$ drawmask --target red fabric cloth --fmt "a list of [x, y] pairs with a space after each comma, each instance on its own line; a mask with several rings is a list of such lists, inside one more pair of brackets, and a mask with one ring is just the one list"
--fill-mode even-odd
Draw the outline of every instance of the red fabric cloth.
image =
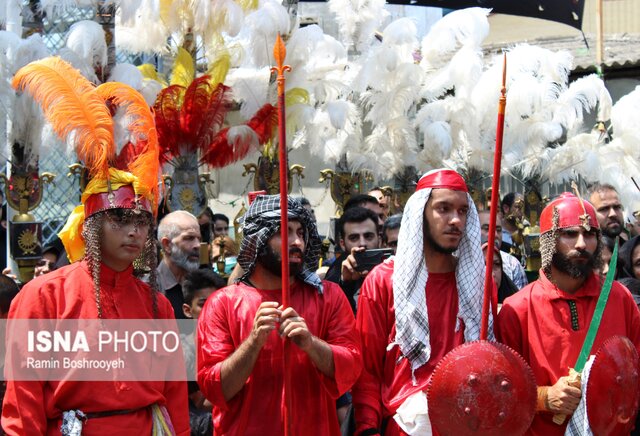
[[[166, 406], [177, 435], [190, 435], [186, 382], [135, 382], [121, 381], [107, 382], [53, 381], [8, 381], [2, 412], [2, 426], [9, 435], [60, 435], [61, 412], [77, 408], [86, 413], [143, 408], [134, 413], [87, 420], [82, 435], [151, 435], [152, 425], [150, 409], [145, 407], [157, 403]], [[8, 318], [21, 319], [97, 319], [97, 308], [95, 302], [93, 281], [85, 262], [78, 262], [34, 279], [27, 283], [12, 303]], [[103, 319], [153, 319], [152, 302], [150, 288], [132, 275], [132, 268], [118, 273], [103, 265], [101, 272], [101, 288]], [[158, 317], [164, 319], [173, 318], [173, 310], [167, 299], [158, 293]]]
[[425, 390], [431, 375], [437, 363], [451, 350], [464, 342], [464, 327], [455, 332], [458, 309], [458, 297], [454, 272], [446, 273], [430, 273], [425, 290], [431, 341], [431, 356], [429, 361], [415, 371], [417, 386], [413, 386], [410, 362], [404, 358], [398, 361], [402, 354], [396, 344], [388, 351], [387, 346], [392, 343], [396, 335], [394, 302], [392, 285], [393, 259], [374, 268], [368, 275], [363, 284], [359, 298], [356, 325], [362, 344], [364, 368], [361, 376], [353, 389], [353, 399], [356, 416], [356, 433], [369, 428], [380, 428], [384, 419], [390, 420], [385, 435], [402, 434], [392, 417], [407, 397], [421, 390]]
[[[540, 270], [540, 279], [528, 285], [519, 292], [505, 300], [499, 315], [496, 333], [498, 340], [509, 346], [523, 356], [533, 370], [538, 386], [550, 386], [556, 383], [559, 378], [568, 375], [569, 369], [575, 365], [593, 315], [602, 284], [600, 277], [593, 273], [575, 294], [566, 293], [556, 287]], [[611, 291], [592, 350], [593, 355], [608, 337], [616, 335], [627, 336], [640, 350], [640, 313], [628, 290], [619, 283], [614, 281]], [[552, 413], [541, 412], [536, 414], [534, 421], [527, 434], [548, 436], [563, 435], [568, 421], [563, 426], [552, 423]], [[578, 314], [579, 330], [573, 331], [568, 300], [575, 300]]]
[[469, 192], [466, 183], [460, 174], [453, 170], [443, 169], [441, 170], [434, 170], [427, 173], [420, 178], [416, 187], [416, 191], [427, 188], [431, 188], [436, 189], [440, 188], [458, 191]]
[[[214, 404], [213, 417], [215, 435], [283, 435], [282, 411], [283, 407], [282, 341], [276, 331], [272, 332], [243, 388], [227, 403], [222, 394], [220, 372], [223, 361], [231, 355], [250, 334], [258, 307], [265, 301], [281, 301], [281, 290], [261, 290], [239, 283], [217, 291], [206, 303], [199, 318], [198, 331], [198, 382], [203, 393]], [[290, 346], [292, 375], [292, 434], [340, 435], [336, 412], [336, 399], [350, 388], [360, 374], [362, 363], [352, 310], [344, 294], [336, 284], [323, 281], [324, 290], [321, 295], [311, 286], [295, 280], [291, 287], [290, 304], [305, 321], [312, 334], [328, 343], [332, 350], [335, 367], [335, 380], [318, 371], [307, 355], [294, 345]]]

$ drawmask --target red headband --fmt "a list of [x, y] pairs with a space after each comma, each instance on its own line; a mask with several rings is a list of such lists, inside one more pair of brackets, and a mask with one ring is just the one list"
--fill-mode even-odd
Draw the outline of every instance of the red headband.
[[125, 185], [116, 190], [111, 192], [112, 198], [108, 198], [110, 193], [106, 192], [90, 195], [86, 200], [84, 204], [85, 212], [85, 219], [94, 214], [105, 210], [114, 209], [139, 209], [153, 214], [151, 204], [147, 198], [140, 196], [136, 196], [132, 185]]
[[467, 186], [462, 176], [455, 171], [447, 169], [437, 170], [429, 172], [422, 177], [417, 184], [416, 191], [427, 188], [438, 189], [448, 189], [457, 191], [468, 192]]

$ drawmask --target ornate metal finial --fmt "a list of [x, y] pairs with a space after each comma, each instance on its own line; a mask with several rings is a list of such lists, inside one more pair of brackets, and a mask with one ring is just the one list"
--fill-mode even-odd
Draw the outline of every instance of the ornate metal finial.
[[590, 222], [590, 217], [585, 208], [583, 200], [579, 192], [577, 184], [572, 180], [571, 186], [579, 200], [583, 211], [583, 214], [578, 217], [582, 221], [582, 226], [586, 231], [590, 231], [591, 227]]

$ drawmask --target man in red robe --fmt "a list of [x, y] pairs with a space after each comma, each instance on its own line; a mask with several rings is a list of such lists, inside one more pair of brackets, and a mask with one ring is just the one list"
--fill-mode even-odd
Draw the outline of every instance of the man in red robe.
[[[8, 324], [23, 325], [20, 320], [31, 320], [26, 329], [15, 328], [16, 337], [27, 331], [37, 334], [33, 325], [42, 326], [43, 320], [56, 320], [55, 325], [81, 325], [85, 330], [66, 331], [54, 330], [57, 334], [72, 333], [77, 337], [84, 336], [87, 343], [82, 353], [73, 355], [76, 366], [57, 365], [63, 372], [36, 372], [34, 378], [24, 377], [20, 371], [26, 365], [15, 364], [7, 369], [8, 374], [17, 374], [8, 383], [2, 411], [2, 427], [9, 435], [150, 435], [186, 435], [190, 434], [186, 384], [183, 380], [173, 381], [155, 365], [171, 358], [166, 353], [151, 361], [145, 346], [146, 377], [150, 372], [153, 382], [136, 375], [133, 366], [125, 367], [133, 355], [127, 353], [120, 359], [123, 364], [109, 372], [90, 371], [76, 380], [78, 357], [103, 356], [94, 335], [108, 324], [122, 326], [116, 333], [131, 334], [124, 327], [132, 320], [148, 320], [151, 325], [163, 324], [158, 320], [173, 318], [173, 310], [166, 298], [158, 293], [155, 286], [156, 251], [153, 236], [153, 224], [157, 200], [159, 157], [158, 139], [151, 110], [140, 94], [125, 84], [113, 82], [96, 87], [71, 66], [56, 56], [33, 62], [17, 71], [12, 82], [18, 93], [27, 92], [41, 105], [45, 116], [60, 139], [73, 147], [90, 180], [84, 189], [80, 205], [75, 208], [59, 235], [72, 264], [37, 278], [26, 284], [11, 305]], [[151, 287], [134, 276], [134, 262], [142, 271], [151, 271]], [[23, 344], [10, 334], [7, 341], [20, 359]], [[27, 348], [27, 361], [37, 350]], [[172, 366], [179, 366], [183, 358], [179, 352], [179, 360]], [[76, 323], [64, 320], [91, 320]]]
[[[498, 339], [518, 352], [532, 367], [538, 386], [538, 402], [536, 416], [527, 434], [548, 436], [565, 434], [568, 418], [561, 426], [552, 421], [554, 414], [570, 415], [575, 411], [581, 399], [581, 387], [570, 382], [568, 369], [575, 365], [596, 307], [603, 280], [594, 270], [600, 266], [600, 229], [595, 210], [591, 204], [569, 193], [565, 193], [548, 205], [543, 211], [540, 218], [542, 264], [539, 279], [505, 300], [498, 317], [496, 335]], [[640, 350], [640, 314], [628, 290], [614, 281], [592, 350], [593, 354], [610, 337], [616, 335], [627, 336]]]
[[419, 422], [408, 422], [401, 412], [394, 417], [398, 409], [409, 398], [414, 400], [421, 396], [424, 407], [413, 411], [422, 417], [422, 421], [428, 421], [428, 409], [424, 392], [435, 366], [446, 353], [466, 341], [478, 339], [480, 328], [484, 263], [481, 249], [479, 219], [465, 183], [459, 174], [451, 170], [437, 170], [425, 174], [419, 181], [416, 191], [407, 202], [401, 223], [396, 256], [373, 269], [364, 281], [359, 299], [356, 325], [362, 342], [364, 370], [353, 390], [357, 434], [368, 435], [378, 434], [393, 435], [422, 430]]
[[312, 215], [294, 199], [288, 199], [290, 273], [291, 277], [290, 307], [283, 309], [281, 303], [280, 196], [257, 196], [244, 217], [243, 238], [238, 261], [245, 273], [238, 282], [221, 290], [208, 299], [199, 318], [198, 333], [198, 382], [203, 393], [213, 404], [214, 433], [228, 435], [283, 435], [283, 346], [285, 339], [294, 342], [290, 348], [290, 366], [291, 432], [296, 434], [340, 435], [335, 404], [336, 399], [350, 388], [360, 374], [362, 364], [353, 315], [348, 300], [337, 285], [322, 280], [313, 272], [317, 267], [321, 244]]
[[[84, 259], [28, 282], [11, 305], [8, 319], [173, 319], [173, 308], [166, 298], [133, 275], [133, 263], [136, 259], [148, 267], [155, 267], [155, 251], [153, 241], [151, 203], [145, 198], [138, 197], [131, 184], [123, 184], [113, 172], [111, 181], [114, 191], [108, 193], [105, 185], [102, 193], [83, 196], [84, 216], [82, 234], [86, 247]], [[63, 419], [75, 425], [84, 420], [82, 435], [151, 434], [153, 427], [154, 405], [165, 410], [176, 435], [190, 435], [186, 385], [183, 381], [130, 381], [117, 379], [112, 381], [80, 381], [66, 380], [8, 381], [2, 412], [2, 426], [6, 433], [12, 435], [61, 434]], [[106, 181], [94, 179], [86, 189], [90, 190]], [[63, 241], [68, 242], [67, 235], [61, 234]]]

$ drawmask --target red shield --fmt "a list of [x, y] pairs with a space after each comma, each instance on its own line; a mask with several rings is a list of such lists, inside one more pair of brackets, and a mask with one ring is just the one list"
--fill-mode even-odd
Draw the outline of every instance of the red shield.
[[535, 379], [532, 371], [525, 361], [514, 351], [505, 345], [499, 343], [484, 341], [476, 341], [458, 346], [444, 357], [438, 364], [431, 378], [427, 392], [430, 418], [432, 424], [441, 435], [454, 435], [458, 436], [473, 435], [522, 435], [530, 425], [534, 417], [537, 394]]
[[587, 412], [591, 429], [595, 435], [614, 435], [629, 434], [635, 422], [640, 397], [639, 376], [639, 359], [637, 351], [631, 341], [625, 337], [615, 336], [608, 339], [597, 352], [588, 378], [586, 395], [587, 405]]

